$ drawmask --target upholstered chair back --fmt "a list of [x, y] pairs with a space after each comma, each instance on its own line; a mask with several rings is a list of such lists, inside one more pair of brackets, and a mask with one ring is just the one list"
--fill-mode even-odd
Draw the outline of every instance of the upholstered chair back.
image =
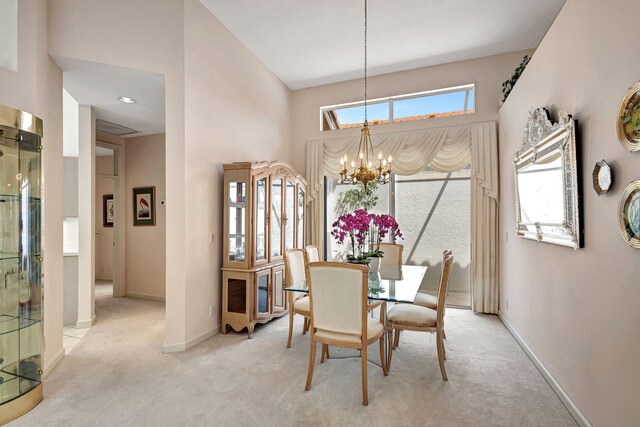
[[[306, 280], [305, 269], [307, 262], [306, 253], [304, 249], [288, 249], [284, 257], [286, 275], [285, 279], [288, 286], [291, 286], [295, 283], [299, 283]], [[294, 292], [294, 300], [305, 295], [302, 293]]]
[[308, 261], [309, 262], [319, 262], [320, 258], [319, 247], [315, 245], [307, 245], [305, 249], [307, 253]]
[[383, 257], [380, 262], [380, 267], [399, 267], [402, 263], [402, 259], [403, 245], [399, 244], [387, 243], [381, 243], [380, 248], [384, 253]]
[[363, 266], [332, 262], [317, 262], [308, 264], [307, 273], [307, 282], [309, 289], [311, 312], [312, 328], [333, 332], [362, 335], [364, 322], [366, 322], [367, 285], [368, 269]]

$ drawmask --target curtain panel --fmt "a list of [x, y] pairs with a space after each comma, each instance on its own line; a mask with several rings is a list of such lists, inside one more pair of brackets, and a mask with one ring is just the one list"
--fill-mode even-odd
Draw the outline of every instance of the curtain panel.
[[[443, 172], [458, 170], [471, 163], [472, 173], [472, 243], [472, 306], [476, 312], [497, 313], [498, 295], [497, 266], [497, 206], [498, 198], [497, 137], [495, 121], [452, 127], [433, 128], [406, 132], [376, 133], [372, 135], [374, 153], [382, 152], [387, 157], [391, 154], [394, 173], [401, 175], [413, 175], [428, 166]], [[310, 141], [307, 145], [308, 215], [307, 230], [310, 244], [316, 244], [323, 249], [324, 217], [324, 193], [323, 182], [324, 176], [339, 178], [340, 160], [346, 153], [349, 159], [356, 159], [360, 135], [341, 138]]]

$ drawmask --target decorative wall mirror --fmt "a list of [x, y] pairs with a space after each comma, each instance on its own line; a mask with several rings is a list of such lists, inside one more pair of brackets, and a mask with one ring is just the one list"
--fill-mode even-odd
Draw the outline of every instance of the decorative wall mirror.
[[583, 232], [581, 228], [581, 214], [579, 202], [580, 190], [579, 166], [577, 162], [577, 151], [575, 131], [576, 123], [569, 114], [561, 111], [558, 123], [551, 123], [547, 109], [539, 108], [530, 113], [525, 129], [522, 148], [514, 156], [517, 223], [516, 235], [526, 238], [571, 247], [575, 249], [583, 247]]

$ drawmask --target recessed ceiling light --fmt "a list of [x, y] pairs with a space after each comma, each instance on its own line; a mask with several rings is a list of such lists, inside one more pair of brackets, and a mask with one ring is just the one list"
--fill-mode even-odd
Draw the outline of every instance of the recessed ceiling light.
[[130, 104], [136, 103], [136, 100], [134, 98], [123, 96], [122, 96], [118, 98], [121, 102], [125, 103]]

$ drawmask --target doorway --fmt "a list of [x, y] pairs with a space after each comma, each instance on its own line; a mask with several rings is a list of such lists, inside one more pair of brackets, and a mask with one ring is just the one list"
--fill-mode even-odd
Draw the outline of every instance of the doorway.
[[95, 271], [94, 275], [95, 283], [95, 299], [124, 295], [124, 289], [121, 271], [122, 232], [122, 211], [118, 208], [122, 206], [121, 174], [122, 168], [119, 162], [122, 156], [118, 145], [97, 140], [95, 154]]

